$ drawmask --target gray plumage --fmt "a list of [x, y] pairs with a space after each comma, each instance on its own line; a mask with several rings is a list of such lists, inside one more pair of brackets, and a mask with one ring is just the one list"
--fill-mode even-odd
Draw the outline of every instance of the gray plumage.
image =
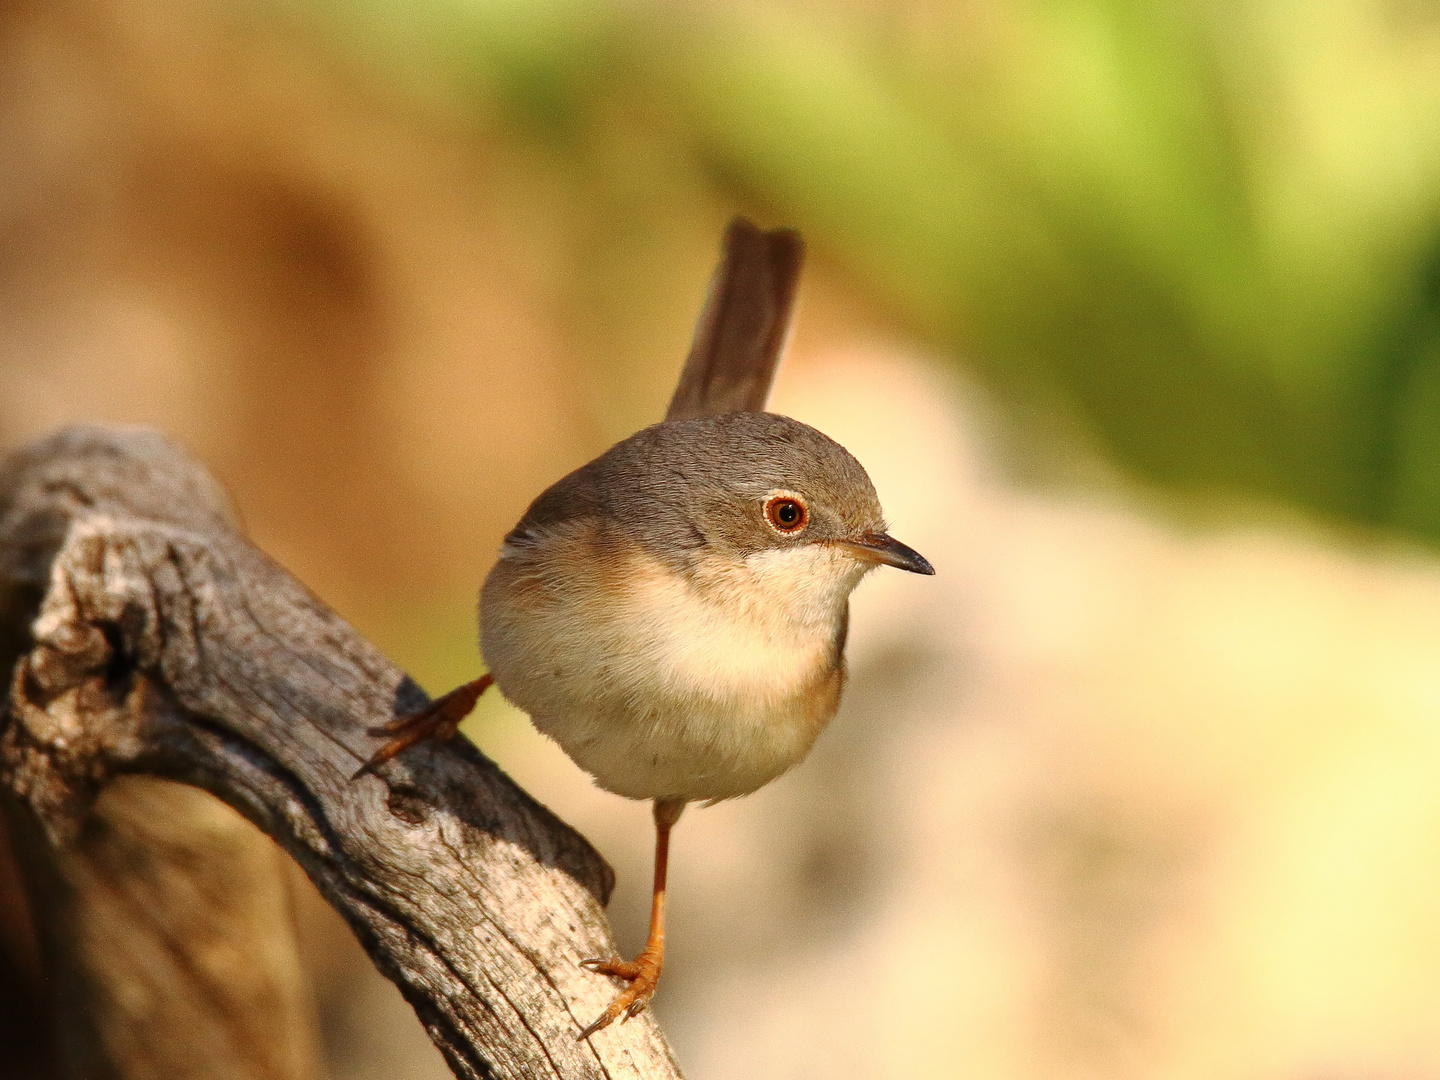
[[[584, 519], [618, 526], [652, 555], [677, 569], [685, 567], [706, 547], [740, 558], [764, 549], [846, 539], [865, 532], [884, 532], [883, 515], [877, 494], [864, 468], [845, 448], [811, 426], [776, 414], [743, 412], [656, 424], [637, 433], [550, 487], [535, 500], [505, 542], [524, 546], [554, 528]], [[767, 493], [778, 490], [793, 492], [804, 499], [811, 519], [802, 534], [782, 535], [764, 521], [763, 503]]]

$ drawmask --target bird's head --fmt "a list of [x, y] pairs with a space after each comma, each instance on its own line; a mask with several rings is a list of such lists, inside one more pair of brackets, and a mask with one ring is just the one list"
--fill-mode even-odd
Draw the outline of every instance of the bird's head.
[[884, 564], [927, 576], [935, 571], [920, 554], [888, 535], [876, 491], [861, 463], [839, 444], [808, 425], [775, 414], [747, 412], [661, 423], [628, 438], [543, 496], [526, 516], [536, 525], [549, 515], [543, 501], [555, 499], [555, 513], [597, 515], [662, 563], [698, 582], [750, 580], [748, 590], [806, 609], [834, 611], [868, 570]]

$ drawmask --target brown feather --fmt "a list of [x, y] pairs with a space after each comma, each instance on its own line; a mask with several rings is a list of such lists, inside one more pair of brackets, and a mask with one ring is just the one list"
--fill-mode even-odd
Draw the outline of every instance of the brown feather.
[[727, 227], [722, 251], [680, 380], [665, 417], [670, 421], [741, 411], [764, 411], [786, 336], [805, 250], [799, 233], [791, 229], [763, 230], [739, 216]]

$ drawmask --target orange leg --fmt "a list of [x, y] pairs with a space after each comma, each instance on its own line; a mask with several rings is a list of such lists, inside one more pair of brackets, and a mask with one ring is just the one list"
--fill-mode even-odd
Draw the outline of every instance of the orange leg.
[[634, 961], [615, 959], [587, 959], [580, 965], [592, 971], [630, 981], [630, 986], [616, 997], [602, 1014], [579, 1035], [584, 1039], [604, 1028], [622, 1015], [627, 1019], [639, 1013], [648, 1003], [655, 991], [663, 965], [665, 930], [666, 883], [670, 832], [686, 806], [684, 800], [655, 800], [654, 817], [656, 825], [656, 844], [651, 918], [646, 944]]
[[453, 690], [432, 702], [420, 711], [400, 717], [385, 725], [368, 729], [369, 734], [377, 736], [387, 735], [392, 736], [351, 778], [356, 779], [379, 766], [409, 747], [430, 738], [447, 739], [454, 735], [462, 721], [473, 709], [480, 696], [494, 681], [491, 675], [487, 674]]

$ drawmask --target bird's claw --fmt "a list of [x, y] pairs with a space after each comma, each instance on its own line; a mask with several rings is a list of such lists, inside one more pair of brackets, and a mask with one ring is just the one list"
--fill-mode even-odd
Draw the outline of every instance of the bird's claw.
[[485, 675], [448, 693], [416, 712], [399, 717], [383, 725], [368, 728], [367, 733], [373, 736], [391, 736], [390, 740], [356, 771], [351, 779], [356, 779], [387, 761], [402, 751], [418, 743], [432, 738], [443, 740], [453, 736], [466, 716], [472, 711], [478, 698], [493, 681], [491, 676]]
[[579, 962], [579, 966], [593, 972], [623, 979], [629, 981], [639, 978], [641, 974], [640, 965], [636, 962], [615, 958], [589, 958]]
[[643, 954], [635, 961], [598, 958], [583, 960], [579, 964], [588, 970], [630, 981], [630, 985], [616, 997], [599, 1017], [581, 1032], [578, 1038], [582, 1041], [619, 1019], [623, 1022], [637, 1015], [646, 1008], [654, 994], [659, 981], [660, 965], [657, 959]]
[[580, 1033], [578, 1039], [583, 1040], [605, 1028], [618, 1018], [622, 1023], [635, 1016], [645, 1009], [654, 993], [656, 980], [646, 980], [638, 978], [628, 988], [615, 998], [600, 1016]]

